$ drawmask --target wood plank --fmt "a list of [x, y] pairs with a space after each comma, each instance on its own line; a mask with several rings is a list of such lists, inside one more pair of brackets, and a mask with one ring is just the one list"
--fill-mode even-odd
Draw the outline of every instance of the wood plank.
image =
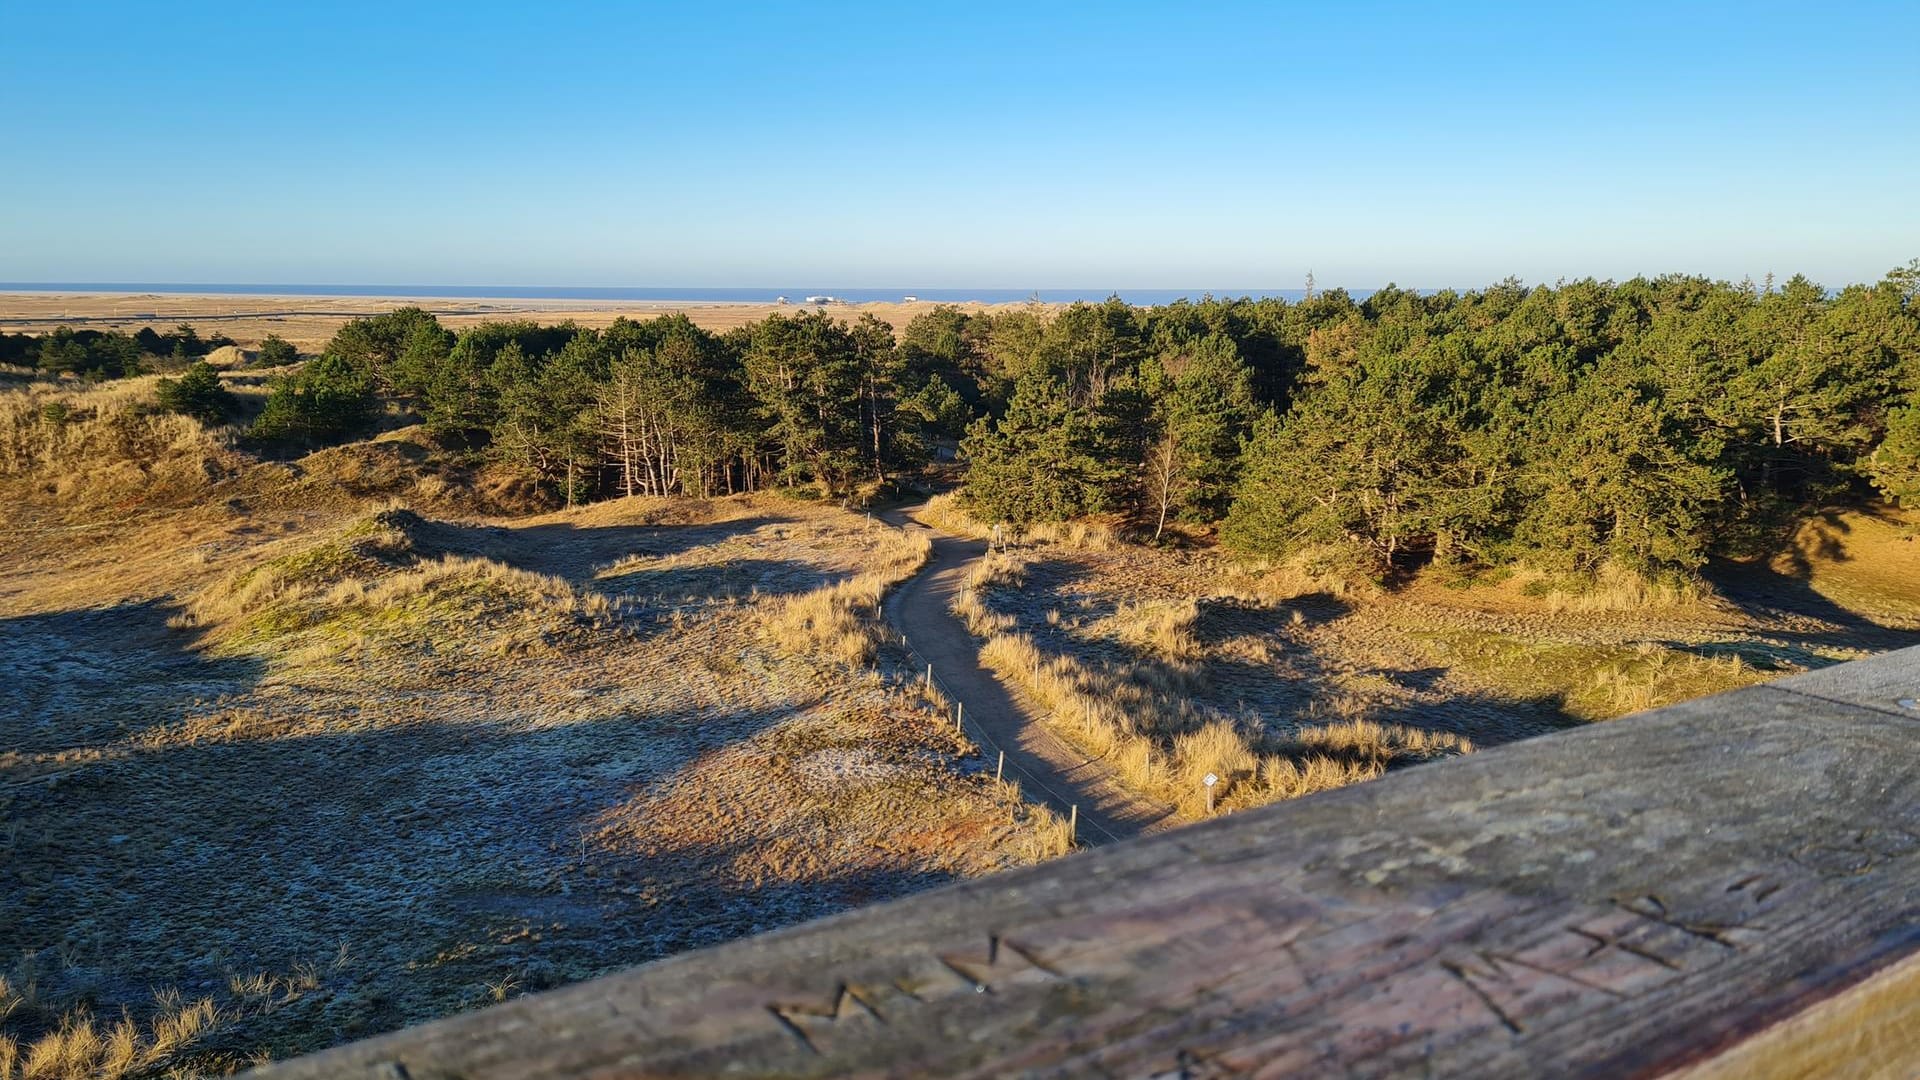
[[[269, 1067], [262, 1076], [464, 1078], [643, 1075], [1050, 1075], [1653, 1076], [1700, 1064], [1915, 961], [1920, 939], [1920, 727], [1900, 716], [1784, 689], [1758, 687], [1400, 773], [1377, 782], [1254, 811], [636, 968], [624, 973]], [[1920, 673], [1920, 649], [1895, 660]]]
[[1674, 1076], [1672, 1080], [1793, 1080], [1844, 1075], [1849, 1080], [1910, 1080], [1920, 1073], [1920, 957], [1910, 957], [1835, 998], [1822, 1003], [1708, 1061]]
[[1782, 689], [1887, 712], [1920, 721], [1920, 662], [1913, 659], [1916, 649], [1905, 649], [1777, 680], [1769, 685]]

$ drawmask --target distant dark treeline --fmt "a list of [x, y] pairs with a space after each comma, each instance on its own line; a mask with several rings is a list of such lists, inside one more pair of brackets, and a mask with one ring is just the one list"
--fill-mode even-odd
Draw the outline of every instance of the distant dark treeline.
[[119, 332], [61, 327], [45, 335], [0, 333], [0, 363], [36, 368], [49, 373], [69, 373], [92, 379], [117, 378], [140, 374], [162, 363], [178, 366], [202, 357], [216, 348], [234, 343], [220, 333], [203, 340], [191, 324], [180, 324], [172, 333], [160, 333], [147, 326], [130, 335]]

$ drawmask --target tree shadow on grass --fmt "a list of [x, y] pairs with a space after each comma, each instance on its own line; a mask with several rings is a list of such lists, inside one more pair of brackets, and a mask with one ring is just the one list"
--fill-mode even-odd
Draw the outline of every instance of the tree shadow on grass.
[[[1789, 572], [1784, 573], [1762, 561], [1748, 564], [1720, 562], [1710, 565], [1705, 574], [1719, 596], [1747, 616], [1762, 623], [1787, 623], [1766, 633], [1808, 647], [1828, 646], [1883, 651], [1920, 643], [1920, 630], [1891, 626], [1842, 606], [1813, 589], [1804, 560], [1789, 561]], [[1792, 625], [1798, 620], [1813, 620], [1823, 628], [1803, 630]]]
[[994, 593], [1000, 593], [1026, 607], [1060, 610], [1063, 615], [1093, 621], [1111, 616], [1117, 609], [1118, 601], [1113, 594], [1088, 594], [1075, 588], [1076, 584], [1090, 577], [1092, 572], [1085, 564], [1069, 559], [1050, 558], [1034, 560], [1025, 564], [1022, 583], [1016, 586], [1002, 584], [989, 587], [986, 591], [989, 606], [994, 608]]
[[1215, 645], [1231, 639], [1251, 635], [1285, 632], [1289, 627], [1313, 627], [1336, 621], [1354, 610], [1351, 603], [1330, 593], [1318, 592], [1271, 604], [1244, 601], [1232, 598], [1203, 598], [1197, 601], [1198, 614], [1192, 628], [1193, 636], [1203, 645]]
[[[610, 811], [648, 792], [703, 782], [697, 763], [812, 709], [817, 702], [656, 715], [643, 707], [577, 723], [532, 728], [474, 720], [164, 745], [85, 764], [84, 774], [11, 803], [12, 846], [0, 868], [0, 952], [43, 959], [41, 988], [49, 999], [87, 1002], [96, 1014], [145, 1013], [156, 987], [235, 1004], [230, 980], [263, 972], [311, 973], [315, 984], [270, 1013], [249, 1018], [245, 1006], [200, 1051], [287, 1056], [485, 1004], [496, 991], [528, 992], [949, 883], [958, 875], [911, 856], [801, 859], [792, 876], [741, 874], [739, 866], [764, 863], [771, 838], [714, 833], [719, 822], [675, 819], [631, 848], [585, 843]], [[38, 1035], [15, 1024], [0, 1029], [17, 1036]], [[830, 835], [808, 847], [832, 850]]]
[[430, 554], [467, 554], [485, 557], [522, 570], [559, 576], [576, 587], [592, 587], [601, 571], [629, 557], [665, 558], [748, 534], [765, 527], [787, 524], [791, 519], [762, 515], [709, 524], [691, 525], [579, 525], [564, 522], [514, 527], [465, 525], [430, 521], [420, 531]]
[[594, 590], [614, 595], [654, 598], [666, 603], [748, 599], [757, 596], [793, 596], [836, 584], [854, 576], [851, 572], [839, 571], [829, 572], [799, 561], [750, 558], [709, 565], [656, 567], [644, 565], [606, 572], [593, 581]]
[[804, 709], [786, 705], [768, 710], [700, 710], [684, 715], [622, 709], [596, 719], [548, 726], [403, 717], [371, 730], [352, 706], [329, 718], [343, 728], [286, 736], [273, 730], [142, 747], [79, 762], [58, 782], [11, 792], [7, 858], [0, 861], [0, 955], [61, 957], [42, 987], [51, 995], [90, 1001], [98, 1014], [147, 1008], [155, 987], [225, 995], [229, 976], [291, 971], [345, 954], [353, 960], [337, 978], [354, 991], [306, 1042], [276, 1043], [280, 1052], [324, 1046], [343, 1025], [362, 1035], [479, 1003], [481, 976], [498, 977], [529, 957], [552, 955], [569, 979], [590, 962], [617, 967], [708, 942], [698, 929], [712, 919], [727, 927], [740, 913], [718, 910], [697, 884], [724, 867], [725, 852], [679, 859], [656, 875], [692, 883], [666, 902], [679, 929], [666, 937], [650, 925], [659, 908], [606, 889], [584, 862], [581, 838], [600, 815], [650, 786], [676, 783], [703, 756], [766, 731]]
[[1373, 710], [1367, 718], [1383, 725], [1398, 725], [1420, 730], [1453, 733], [1470, 739], [1476, 748], [1482, 749], [1587, 725], [1588, 721], [1569, 713], [1563, 696], [1556, 694], [1497, 694], [1480, 691], [1449, 694], [1440, 701], [1407, 703]]
[[[1444, 685], [1449, 668], [1431, 666], [1374, 670], [1364, 673], [1395, 689], [1421, 695], [1421, 700], [1398, 702], [1371, 701], [1350, 714], [1375, 723], [1464, 736], [1478, 747], [1497, 745], [1585, 724], [1567, 710], [1565, 700], [1557, 694], [1527, 695], [1451, 690]], [[1354, 673], [1331, 665], [1308, 649], [1287, 654], [1285, 668], [1219, 658], [1208, 662], [1205, 689], [1196, 695], [1230, 715], [1247, 716], [1283, 737], [1287, 731], [1342, 722], [1349, 714], [1330, 705], [1340, 695], [1342, 680]]]
[[177, 719], [190, 705], [247, 690], [257, 683], [266, 665], [255, 657], [212, 658], [193, 649], [191, 639], [166, 625], [180, 609], [170, 602], [151, 600], [97, 608], [67, 610], [0, 619], [0, 717], [0, 746], [16, 751], [46, 754], [125, 736]]

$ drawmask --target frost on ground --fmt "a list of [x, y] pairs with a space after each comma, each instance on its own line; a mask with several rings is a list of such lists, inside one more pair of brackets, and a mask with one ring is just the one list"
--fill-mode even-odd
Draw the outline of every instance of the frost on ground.
[[0, 1017], [25, 1049], [89, 1013], [103, 1029], [124, 1011], [141, 1027], [209, 1001], [210, 1020], [154, 1061], [214, 1071], [306, 1050], [1033, 859], [1041, 819], [988, 781], [891, 651], [860, 667], [780, 647], [767, 628], [783, 603], [867, 575], [893, 532], [862, 517], [779, 498], [671, 503], [631, 500], [521, 521], [470, 524], [428, 519], [405, 509], [271, 521], [231, 511], [117, 522], [24, 521], [18, 557], [0, 568], [0, 815]]

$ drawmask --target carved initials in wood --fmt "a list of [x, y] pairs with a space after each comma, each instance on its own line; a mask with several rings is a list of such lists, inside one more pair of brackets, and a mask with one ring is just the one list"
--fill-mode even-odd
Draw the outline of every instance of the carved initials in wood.
[[1441, 961], [1441, 967], [1472, 992], [1507, 1029], [1516, 1034], [1524, 1033], [1526, 1016], [1581, 997], [1588, 990], [1616, 997], [1623, 995], [1609, 986], [1584, 979], [1575, 973], [1557, 970], [1538, 960], [1515, 953], [1480, 950], [1470, 954], [1458, 955]]
[[1799, 848], [1793, 854], [1794, 860], [1828, 878], [1841, 878], [1865, 873], [1877, 867], [1911, 855], [1920, 850], [1920, 838], [1903, 830], [1870, 828], [1844, 833]]
[[768, 1010], [783, 1027], [816, 1054], [824, 1053], [821, 1043], [816, 1040], [831, 1033], [842, 1022], [854, 1019], [885, 1023], [884, 1017], [849, 986], [842, 982], [831, 1004], [785, 1004], [768, 1006]]
[[1737, 895], [1750, 887], [1758, 891], [1765, 888], [1764, 879], [1753, 877], [1737, 883], [1725, 895], [1725, 902], [1713, 904], [1714, 911], [1674, 911], [1658, 896], [1647, 894], [1615, 899], [1616, 905], [1626, 912], [1668, 926], [1699, 939], [1731, 950], [1740, 948], [1764, 934], [1766, 927], [1746, 922], [1744, 912], [1750, 906]]
[[988, 994], [1014, 987], [1055, 981], [1067, 978], [1031, 950], [995, 934], [983, 950], [937, 955], [939, 969], [948, 977], [936, 979], [904, 979], [885, 986], [840, 984], [831, 1002], [768, 1005], [768, 1011], [783, 1028], [817, 1054], [826, 1054], [831, 1037], [854, 1026], [885, 1025], [903, 1009], [962, 994]]
[[1046, 963], [1033, 951], [996, 935], [990, 938], [985, 953], [942, 954], [939, 958], [943, 964], [966, 981], [976, 992], [990, 993], [999, 988], [1063, 979], [1067, 977]]

